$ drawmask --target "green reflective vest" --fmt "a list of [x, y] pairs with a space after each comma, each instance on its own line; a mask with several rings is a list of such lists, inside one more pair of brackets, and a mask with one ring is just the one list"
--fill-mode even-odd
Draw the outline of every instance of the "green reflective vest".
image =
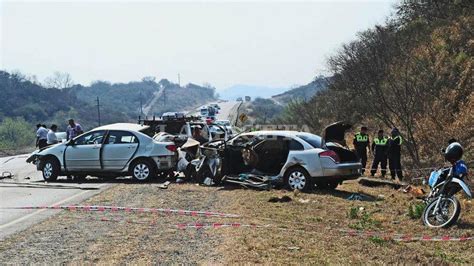
[[357, 133], [356, 133], [355, 137], [357, 142], [368, 142], [368, 135], [363, 135], [359, 132]]
[[400, 146], [403, 142], [403, 139], [400, 135], [393, 138], [394, 142], [395, 140], [400, 139]]
[[388, 139], [389, 138], [384, 137], [380, 139], [377, 137], [375, 137], [374, 140], [375, 145], [378, 145], [383, 146], [387, 145]]

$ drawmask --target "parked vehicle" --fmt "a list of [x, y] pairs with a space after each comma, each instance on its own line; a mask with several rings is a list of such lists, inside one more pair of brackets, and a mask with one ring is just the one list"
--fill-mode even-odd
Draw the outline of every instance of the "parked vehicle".
[[183, 119], [185, 116], [186, 115], [182, 112], [166, 112], [164, 113], [163, 113], [161, 118], [164, 120], [170, 120]]
[[55, 181], [58, 176], [71, 175], [84, 179], [87, 175], [103, 177], [114, 177], [131, 175], [136, 181], [146, 181], [155, 177], [160, 173], [167, 173], [174, 170], [177, 160], [177, 148], [173, 142], [159, 142], [142, 133], [150, 127], [129, 123], [119, 123], [99, 127], [83, 134], [65, 143], [56, 144], [34, 152], [26, 161], [37, 165], [37, 169], [43, 173], [43, 178], [48, 181]]
[[210, 131], [213, 136], [218, 136], [222, 138], [224, 134], [227, 133], [228, 136], [232, 136], [233, 135], [233, 131], [232, 126], [229, 120], [217, 120], [213, 122], [216, 124], [210, 127]]
[[316, 183], [317, 187], [334, 189], [345, 180], [354, 179], [361, 175], [361, 164], [354, 153], [343, 145], [345, 131], [352, 127], [346, 123], [335, 123], [326, 128], [323, 137], [308, 133], [295, 131], [261, 131], [249, 132], [238, 135], [228, 141], [217, 141], [206, 144], [204, 148], [215, 148], [220, 156], [222, 164], [221, 168], [221, 176], [214, 176], [217, 183], [223, 175], [238, 175], [242, 173], [253, 173], [268, 176], [274, 183], [282, 183], [290, 190], [311, 190]]
[[208, 105], [210, 106], [216, 109], [216, 110], [220, 110], [221, 109], [219, 105], [217, 103], [213, 103]]
[[201, 107], [200, 111], [200, 115], [203, 117], [205, 117], [209, 116], [209, 110], [207, 106], [202, 106], [204, 107]]
[[428, 183], [431, 188], [431, 191], [425, 200], [426, 206], [423, 212], [422, 217], [424, 224], [429, 227], [436, 228], [443, 228], [451, 226], [457, 222], [461, 211], [461, 206], [458, 200], [455, 196], [461, 190], [470, 198], [472, 198], [472, 193], [468, 185], [464, 181], [468, 174], [466, 165], [460, 159], [450, 162], [453, 164], [449, 167], [443, 168], [432, 172], [429, 178]]

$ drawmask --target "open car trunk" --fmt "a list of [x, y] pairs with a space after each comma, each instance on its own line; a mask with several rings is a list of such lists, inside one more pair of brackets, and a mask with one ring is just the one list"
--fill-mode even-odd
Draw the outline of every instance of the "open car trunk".
[[357, 155], [347, 147], [345, 140], [345, 135], [346, 131], [352, 128], [352, 125], [348, 123], [340, 121], [329, 125], [324, 129], [322, 134], [326, 147], [331, 150], [337, 153], [342, 163], [347, 162], [357, 162], [358, 160]]
[[331, 150], [335, 152], [339, 156], [340, 160], [341, 163], [350, 162], [357, 162], [359, 161], [356, 154], [352, 151], [345, 147], [337, 143], [331, 142], [327, 143], [326, 142], [326, 147]]

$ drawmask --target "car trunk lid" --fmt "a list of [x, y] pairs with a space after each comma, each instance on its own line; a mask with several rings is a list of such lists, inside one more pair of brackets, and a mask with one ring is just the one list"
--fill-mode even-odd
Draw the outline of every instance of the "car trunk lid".
[[324, 129], [322, 135], [323, 135], [323, 139], [325, 143], [331, 142], [335, 142], [340, 144], [345, 145], [345, 141], [344, 139], [346, 131], [352, 128], [351, 124], [344, 122], [340, 121], [329, 125]]

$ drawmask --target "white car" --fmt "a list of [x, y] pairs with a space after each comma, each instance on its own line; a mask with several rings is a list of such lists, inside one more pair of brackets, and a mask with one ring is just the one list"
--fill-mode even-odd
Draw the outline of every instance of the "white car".
[[88, 175], [97, 176], [114, 177], [131, 175], [136, 181], [146, 181], [156, 176], [160, 173], [167, 173], [175, 168], [177, 160], [177, 150], [174, 142], [159, 142], [141, 132], [149, 126], [127, 123], [119, 123], [98, 127], [67, 142], [54, 145], [36, 151], [28, 158], [27, 162], [35, 163], [38, 170], [42, 171], [44, 180], [53, 181], [59, 176], [68, 175], [84, 178]]
[[230, 121], [228, 120], [217, 120], [212, 124], [216, 124], [215, 125], [210, 127], [210, 132], [214, 135], [223, 135], [224, 133], [221, 128], [225, 129], [226, 132], [228, 136], [232, 136], [234, 132]]

